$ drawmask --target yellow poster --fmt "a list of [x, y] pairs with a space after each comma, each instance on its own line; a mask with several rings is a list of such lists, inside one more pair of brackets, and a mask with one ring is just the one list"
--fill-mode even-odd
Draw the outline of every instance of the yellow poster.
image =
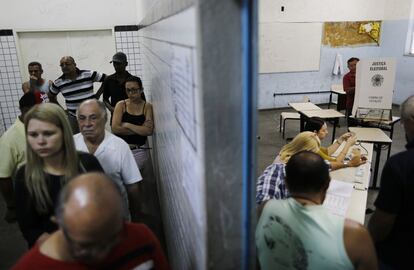
[[324, 32], [323, 39], [322, 43], [327, 46], [334, 47], [359, 46], [364, 46], [368, 45], [375, 46], [379, 46], [380, 39], [381, 21], [361, 21], [359, 22], [326, 22], [324, 25]]

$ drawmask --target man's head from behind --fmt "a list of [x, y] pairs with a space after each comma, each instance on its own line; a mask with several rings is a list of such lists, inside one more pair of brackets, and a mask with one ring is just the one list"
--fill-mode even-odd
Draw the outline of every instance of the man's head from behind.
[[80, 131], [86, 140], [93, 141], [99, 139], [103, 139], [105, 132], [105, 126], [107, 119], [107, 114], [104, 102], [94, 99], [89, 99], [82, 102], [79, 106], [77, 112], [77, 117]]
[[97, 264], [103, 260], [114, 246], [119, 242], [122, 235], [123, 227], [123, 211], [121, 195], [115, 184], [103, 174], [99, 173], [87, 173], [79, 176], [70, 181], [64, 188], [60, 194], [56, 211], [57, 219], [60, 227], [62, 240], [62, 247], [69, 256], [75, 261], [91, 265]]
[[402, 103], [401, 108], [401, 121], [404, 126], [404, 127], [406, 134], [407, 142], [410, 142], [414, 140], [414, 95], [408, 98]]
[[293, 194], [295, 193], [306, 194], [315, 194], [325, 192], [329, 185], [330, 179], [328, 166], [320, 155], [309, 151], [302, 151], [292, 156], [287, 163], [286, 168], [286, 183], [290, 192]]
[[36, 105], [36, 99], [35, 95], [31, 92], [26, 92], [19, 100], [19, 108], [21, 112], [22, 119], [23, 119], [26, 113], [35, 105]]

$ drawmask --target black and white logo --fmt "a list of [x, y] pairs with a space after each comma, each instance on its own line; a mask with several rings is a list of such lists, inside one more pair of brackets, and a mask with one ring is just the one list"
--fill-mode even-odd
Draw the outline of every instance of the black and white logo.
[[384, 77], [382, 75], [378, 74], [374, 75], [371, 79], [372, 85], [375, 87], [380, 87], [382, 84], [384, 80]]

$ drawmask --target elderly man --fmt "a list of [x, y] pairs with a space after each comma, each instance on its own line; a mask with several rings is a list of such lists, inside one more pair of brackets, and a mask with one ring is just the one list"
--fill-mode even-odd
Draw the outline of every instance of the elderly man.
[[48, 95], [50, 86], [52, 83], [52, 81], [43, 79], [42, 76], [43, 72], [42, 65], [38, 62], [30, 62], [28, 65], [28, 70], [30, 77], [29, 81], [24, 82], [22, 85], [22, 89], [24, 93], [31, 92], [35, 94], [36, 99], [36, 103], [50, 102], [49, 101]]
[[54, 81], [50, 89], [50, 97], [51, 101], [57, 103], [56, 95], [60, 92], [64, 96], [68, 114], [68, 117], [74, 134], [78, 133], [79, 129], [76, 118], [76, 110], [81, 102], [87, 99], [94, 98], [95, 96], [93, 89], [93, 82], [103, 82], [106, 75], [97, 71], [85, 70], [79, 70], [76, 66], [75, 60], [70, 56], [65, 56], [60, 59], [60, 64], [63, 74]]
[[138, 192], [139, 181], [141, 181], [142, 177], [128, 144], [120, 138], [112, 134], [105, 130], [105, 124], [107, 120], [107, 115], [105, 106], [101, 101], [94, 99], [90, 99], [81, 103], [77, 112], [78, 121], [81, 133], [74, 135], [75, 144], [77, 149], [95, 155], [99, 161], [105, 172], [112, 180], [116, 182], [120, 189], [125, 203], [125, 213], [129, 218], [128, 203], [130, 207], [133, 220], [136, 220], [139, 211]]
[[15, 265], [13, 269], [170, 269], [158, 241], [151, 231], [143, 224], [124, 223], [122, 212], [122, 200], [117, 188], [104, 174], [96, 173], [89, 173], [77, 177], [68, 183], [61, 192], [56, 210], [56, 214], [59, 230], [54, 233], [42, 243], [35, 246]]
[[376, 209], [370, 220], [368, 228], [374, 240], [381, 266], [385, 269], [405, 269], [412, 264], [412, 257], [414, 253], [413, 243], [414, 241], [414, 206], [412, 198], [414, 190], [414, 96], [411, 96], [401, 104], [401, 121], [405, 130], [407, 142], [406, 151], [397, 154], [388, 159], [384, 167], [381, 178], [381, 185], [378, 196], [375, 202]]
[[7, 210], [5, 217], [6, 222], [14, 222], [16, 219], [14, 208], [14, 191], [12, 179], [21, 165], [25, 163], [26, 159], [25, 155], [26, 151], [26, 140], [23, 120], [25, 115], [30, 108], [36, 104], [35, 96], [32, 92], [28, 92], [21, 97], [19, 101], [19, 107], [21, 114], [16, 120], [14, 124], [6, 131], [0, 139], [0, 155], [1, 159], [0, 166], [0, 190], [6, 202]]
[[374, 246], [368, 231], [361, 225], [353, 221], [331, 214], [322, 206], [330, 180], [328, 167], [324, 161], [318, 154], [304, 150], [292, 156], [286, 166], [286, 181], [291, 197], [285, 200], [271, 200], [266, 203], [256, 229], [256, 236], [257, 254], [262, 270], [271, 269], [377, 269], [377, 264]]

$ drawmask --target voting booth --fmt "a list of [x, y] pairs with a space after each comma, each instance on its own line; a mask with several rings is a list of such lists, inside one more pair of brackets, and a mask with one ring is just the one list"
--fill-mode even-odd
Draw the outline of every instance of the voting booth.
[[392, 114], [392, 103], [395, 80], [395, 76], [396, 60], [393, 58], [376, 58], [372, 59], [362, 59], [357, 63], [356, 76], [355, 95], [352, 114], [356, 119], [384, 121], [391, 120]]

